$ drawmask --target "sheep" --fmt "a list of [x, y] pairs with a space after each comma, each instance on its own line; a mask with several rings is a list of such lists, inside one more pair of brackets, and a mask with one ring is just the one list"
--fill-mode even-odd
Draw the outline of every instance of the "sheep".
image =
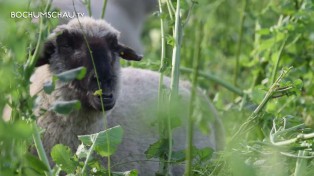
[[[67, 24], [58, 26], [49, 37], [44, 47], [43, 52], [37, 63], [38, 67], [33, 76], [30, 91], [32, 95], [39, 92], [38, 97], [40, 98], [39, 105], [35, 111], [38, 113], [40, 109], [48, 109], [56, 101], [66, 101], [76, 99], [80, 100], [82, 104], [82, 109], [73, 112], [67, 116], [61, 115], [51, 111], [46, 112], [43, 117], [40, 117], [37, 122], [39, 126], [46, 130], [43, 135], [43, 144], [48, 156], [49, 156], [51, 149], [54, 145], [60, 143], [69, 146], [74, 152], [80, 143], [77, 137], [79, 135], [96, 133], [104, 129], [104, 124], [98, 97], [92, 94], [97, 89], [94, 70], [91, 65], [91, 59], [87, 47], [83, 38], [83, 34], [86, 35], [88, 43], [92, 50], [93, 59], [95, 59], [97, 72], [102, 83], [103, 97], [109, 128], [119, 124], [125, 131], [122, 142], [119, 146], [117, 151], [111, 158], [112, 164], [117, 164], [123, 162], [130, 162], [124, 165], [117, 165], [112, 170], [123, 171], [133, 169], [139, 170], [140, 175], [153, 175], [158, 169], [158, 162], [145, 161], [145, 150], [159, 138], [158, 127], [156, 124], [157, 118], [157, 102], [159, 73], [147, 70], [131, 68], [126, 68], [120, 69], [118, 55], [123, 58], [129, 60], [141, 60], [141, 56], [136, 54], [133, 50], [119, 43], [117, 39], [120, 33], [104, 21], [86, 17], [72, 20]], [[85, 66], [87, 69], [86, 77], [82, 80], [76, 80], [69, 83], [57, 82], [55, 91], [50, 95], [46, 94], [41, 90], [45, 82], [50, 80], [53, 74], [57, 74], [62, 72], [80, 66]], [[216, 150], [220, 148], [219, 144], [223, 137], [221, 130], [221, 125], [219, 119], [217, 119], [210, 125], [211, 131], [211, 136], [204, 135], [197, 130], [195, 132], [194, 143], [196, 147], [211, 147]], [[190, 84], [187, 82], [180, 82], [180, 95], [182, 98], [182, 115], [186, 114], [187, 105], [190, 94]], [[185, 128], [182, 127], [174, 129], [174, 150], [180, 150], [184, 149], [185, 139]], [[182, 172], [182, 167], [178, 167], [173, 169], [174, 175]], [[165, 77], [164, 83], [169, 89], [170, 81], [170, 77]], [[211, 104], [205, 98], [208, 108], [213, 109]], [[216, 117], [214, 110], [212, 115]], [[183, 122], [187, 118], [182, 118]]]
[[[157, 8], [157, 0], [115, 0], [107, 1], [107, 7], [105, 13], [105, 20], [109, 23], [121, 33], [120, 41], [126, 45], [131, 46], [136, 52], [141, 53], [143, 52], [143, 47], [140, 41], [140, 36], [142, 31], [142, 27], [146, 17], [150, 13]], [[52, 6], [59, 9], [63, 12], [70, 12], [71, 14], [75, 11], [73, 5], [74, 4], [76, 11], [82, 13], [86, 16], [89, 16], [88, 11], [86, 5], [80, 0], [55, 0], [52, 2]], [[90, 0], [91, 6], [92, 17], [97, 19], [101, 18], [102, 9], [104, 1], [96, 0]], [[64, 19], [59, 20], [64, 23], [67, 23], [69, 19]]]
[[[85, 17], [86, 18], [74, 19], [65, 25], [59, 25], [52, 33], [45, 44], [43, 53], [38, 60], [37, 67], [49, 63], [49, 70], [52, 74], [56, 74], [85, 65], [87, 72], [86, 77], [82, 80], [77, 80], [73, 81], [69, 84], [60, 82], [56, 83], [56, 90], [50, 96], [42, 92], [39, 94], [40, 100], [40, 108], [48, 109], [57, 101], [66, 101], [76, 99], [81, 101], [83, 108], [78, 112], [74, 112], [66, 117], [49, 111], [42, 117], [38, 121], [38, 125], [47, 130], [45, 131], [43, 139], [43, 143], [47, 153], [50, 153], [52, 146], [58, 143], [68, 144], [71, 149], [75, 149], [78, 145], [77, 135], [94, 133], [103, 130], [101, 114], [102, 107], [100, 98], [102, 98], [105, 110], [109, 110], [113, 108], [119, 93], [120, 80], [119, 79], [120, 68], [118, 56], [128, 60], [141, 60], [141, 56], [137, 55], [132, 49], [120, 44], [117, 40], [120, 33], [103, 20], [95, 20], [91, 18]], [[102, 96], [94, 96], [93, 94], [98, 88], [96, 77], [99, 77], [102, 91]], [[31, 88], [31, 94], [38, 88], [37, 84], [37, 79], [34, 78], [34, 84]], [[90, 47], [97, 72], [94, 71], [92, 60], [88, 50]], [[45, 71], [33, 76], [46, 76]], [[86, 38], [88, 45], [84, 42]]]

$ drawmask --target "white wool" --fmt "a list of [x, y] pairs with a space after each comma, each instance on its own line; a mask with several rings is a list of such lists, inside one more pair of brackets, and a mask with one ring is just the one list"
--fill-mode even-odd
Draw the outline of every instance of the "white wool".
[[[157, 121], [157, 107], [158, 87], [159, 73], [154, 71], [132, 68], [123, 68], [121, 71], [121, 93], [111, 114], [107, 118], [108, 127], [112, 127], [119, 125], [123, 128], [124, 132], [123, 140], [115, 154], [111, 158], [111, 162], [114, 164], [127, 162], [127, 164], [111, 168], [116, 171], [124, 171], [132, 169], [139, 170], [140, 175], [153, 176], [158, 170], [158, 162], [154, 161], [147, 161], [144, 153], [150, 145], [159, 139], [159, 135]], [[39, 123], [43, 127], [49, 128], [49, 134], [43, 138], [44, 146], [53, 146], [56, 142], [60, 143], [64, 142], [68, 145], [75, 151], [79, 143], [76, 134], [89, 134], [98, 132], [104, 130], [103, 123], [103, 118], [99, 112], [93, 114], [86, 112], [79, 114], [77, 113], [67, 117], [51, 117], [41, 118]], [[209, 101], [207, 105], [213, 114], [207, 114], [205, 115], [214, 117], [214, 121], [208, 125], [211, 130], [210, 135], [204, 135], [196, 128], [194, 132], [194, 145], [199, 148], [211, 147], [215, 150], [219, 150], [224, 139], [224, 136], [221, 123], [212, 105]], [[188, 102], [190, 95], [190, 83], [182, 80], [179, 86], [179, 94], [182, 98], [183, 102], [183, 106], [180, 110], [181, 114], [186, 114], [181, 116], [183, 123], [187, 118]], [[181, 127], [174, 129], [173, 133], [174, 147], [176, 151], [185, 149], [186, 129], [184, 123]], [[34, 75], [36, 81], [31, 86], [31, 91], [34, 89], [39, 89], [43, 86], [36, 83], [42, 84], [45, 76], [51, 75], [46, 65], [38, 68]], [[174, 175], [181, 175], [183, 170], [183, 166], [175, 166], [172, 171]], [[170, 77], [164, 77], [164, 85], [169, 88], [170, 84]], [[206, 95], [199, 94], [206, 100]], [[47, 105], [43, 102], [43, 106]]]

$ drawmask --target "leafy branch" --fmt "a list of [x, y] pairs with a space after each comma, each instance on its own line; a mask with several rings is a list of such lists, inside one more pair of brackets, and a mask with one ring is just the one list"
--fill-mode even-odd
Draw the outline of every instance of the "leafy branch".
[[254, 127], [252, 123], [257, 120], [261, 111], [265, 106], [270, 99], [271, 99], [273, 95], [276, 91], [280, 90], [280, 88], [279, 84], [286, 75], [291, 71], [292, 67], [291, 67], [286, 70], [282, 70], [282, 72], [275, 82], [272, 85], [264, 97], [262, 101], [257, 107], [246, 121], [240, 127], [238, 131], [237, 130], [233, 136], [232, 135], [231, 142], [232, 142], [245, 132], [253, 128]]

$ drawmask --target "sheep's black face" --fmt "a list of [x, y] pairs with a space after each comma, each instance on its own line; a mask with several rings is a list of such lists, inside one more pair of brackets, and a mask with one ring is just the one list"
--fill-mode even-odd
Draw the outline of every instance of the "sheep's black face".
[[[55, 74], [83, 66], [87, 69], [87, 72], [85, 78], [81, 80], [75, 80], [67, 85], [70, 99], [74, 97], [80, 100], [84, 108], [99, 110], [102, 110], [102, 104], [105, 110], [109, 110], [114, 107], [119, 91], [119, 78], [120, 66], [118, 57], [120, 57], [131, 60], [141, 60], [141, 56], [136, 55], [134, 51], [118, 43], [116, 34], [109, 34], [104, 37], [97, 37], [85, 36], [86, 38], [80, 33], [71, 33], [65, 30], [62, 34], [58, 35], [55, 42], [47, 42], [45, 46], [44, 55], [41, 57], [49, 58], [47, 55], [51, 55], [49, 61], [51, 71]], [[44, 60], [40, 59], [37, 65], [42, 65]], [[95, 94], [95, 92], [101, 88], [101, 94]]]
[[[58, 36], [56, 41], [57, 45], [57, 51], [60, 60], [56, 63], [64, 62], [63, 69], [68, 70], [83, 66], [87, 69], [87, 73], [84, 79], [80, 80], [74, 80], [69, 84], [69, 88], [76, 92], [76, 96], [78, 96], [85, 108], [92, 108], [98, 110], [102, 110], [102, 103], [105, 110], [109, 110], [114, 107], [117, 97], [119, 88], [118, 87], [119, 82], [118, 78], [120, 69], [118, 57], [115, 49], [118, 44], [116, 35], [109, 35], [103, 38], [86, 36], [86, 41], [82, 34], [72, 33], [65, 31], [59, 36]], [[98, 94], [93, 93], [100, 89], [102, 90], [102, 94]]]

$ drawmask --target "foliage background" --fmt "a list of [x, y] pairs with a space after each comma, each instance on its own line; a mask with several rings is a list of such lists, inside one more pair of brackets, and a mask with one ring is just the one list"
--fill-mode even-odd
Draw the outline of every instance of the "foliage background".
[[[213, 101], [220, 114], [226, 130], [226, 148], [218, 153], [215, 158], [211, 158], [193, 165], [195, 175], [313, 175], [313, 126], [314, 106], [313, 102], [314, 86], [313, 82], [314, 66], [313, 54], [314, 42], [314, 8], [312, 0], [263, 0], [210, 0], [187, 1], [181, 0], [181, 14], [184, 25], [181, 52], [181, 68], [192, 68], [196, 34], [201, 33], [200, 71], [217, 77], [220, 81], [224, 81], [224, 86], [220, 82], [207, 76], [199, 76], [198, 86], [202, 87]], [[38, 41], [42, 42], [52, 28], [57, 24], [57, 20], [49, 20], [44, 23], [42, 33], [38, 33], [40, 27], [27, 19], [12, 19], [9, 15], [11, 11], [44, 11], [45, 5], [35, 5], [27, 1], [9, 0], [11, 1], [0, 1], [0, 64], [0, 114], [6, 104], [10, 104], [13, 110], [12, 119], [8, 122], [0, 121], [0, 175], [24, 175], [43, 174], [45, 170], [44, 164], [38, 159], [28, 154], [27, 149], [32, 143], [32, 136], [34, 129], [31, 122], [36, 117], [31, 113], [34, 99], [28, 94], [29, 78], [33, 70], [31, 62], [32, 58], [30, 52], [36, 45]], [[170, 75], [171, 67], [171, 49], [175, 41], [172, 36], [173, 22], [164, 2], [163, 7], [165, 14], [154, 13], [149, 18], [143, 33], [143, 40], [145, 48], [145, 60], [140, 63], [123, 63], [123, 64], [159, 71], [160, 63], [160, 18], [164, 18], [166, 26], [167, 50], [166, 56], [167, 60], [165, 73]], [[265, 95], [273, 89], [272, 95], [263, 107], [257, 114], [252, 113], [262, 103]], [[253, 120], [249, 122], [249, 131], [241, 131], [240, 135], [234, 138], [234, 134], [253, 116]], [[282, 72], [290, 67], [294, 67], [271, 89], [272, 85]], [[190, 79], [192, 74], [181, 71], [181, 78]], [[287, 141], [296, 137], [295, 141], [278, 145], [275, 141]], [[201, 20], [202, 28], [195, 28]], [[232, 89], [226, 89], [225, 84], [230, 85]], [[307, 138], [300, 134], [310, 134]], [[240, 90], [241, 94], [236, 93], [235, 89]]]

